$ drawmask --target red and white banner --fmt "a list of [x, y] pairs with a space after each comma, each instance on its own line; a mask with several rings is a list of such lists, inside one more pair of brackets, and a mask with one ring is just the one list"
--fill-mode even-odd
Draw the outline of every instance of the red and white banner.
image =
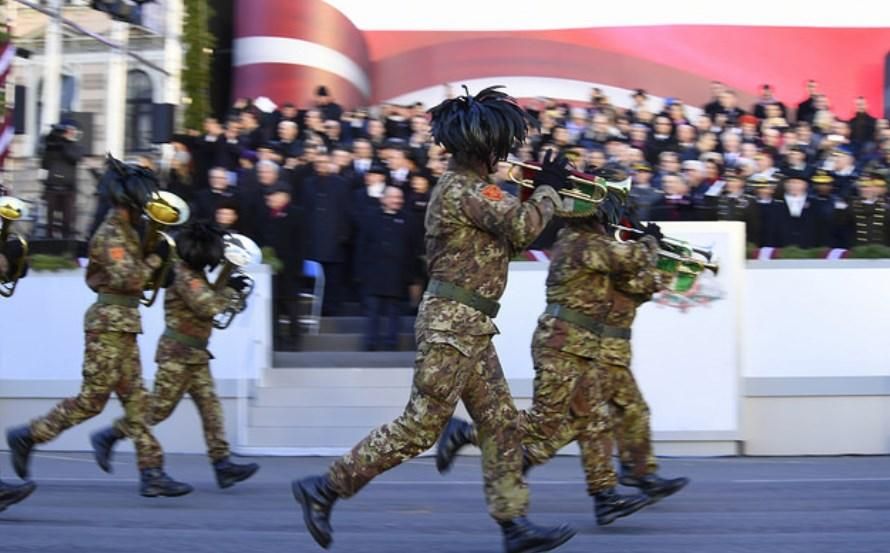
[[633, 4], [551, 0], [545, 3], [510, 0], [452, 0], [445, 2], [378, 0], [237, 0], [235, 58], [235, 94], [241, 96], [268, 96], [277, 101], [307, 102], [315, 85], [326, 84], [345, 105], [407, 100], [436, 101], [444, 95], [443, 83], [471, 83], [473, 90], [485, 84], [504, 83], [516, 97], [542, 96], [588, 101], [591, 86], [602, 86], [616, 104], [626, 103], [631, 89], [643, 88], [656, 97], [677, 97], [691, 105], [702, 105], [708, 98], [710, 80], [720, 80], [740, 92], [743, 106], [752, 100], [760, 84], [771, 83], [780, 99], [791, 105], [805, 99], [805, 81], [815, 78], [840, 116], [850, 115], [855, 97], [864, 95], [875, 112], [882, 101], [884, 58], [890, 49], [890, 12], [879, 2], [848, 0], [841, 8], [824, 10], [811, 0], [755, 1], [721, 7], [696, 0], [677, 0], [668, 3], [642, 0]]
[[15, 56], [15, 48], [8, 39], [11, 35], [8, 31], [8, 26], [4, 23], [0, 23], [7, 30], [6, 37], [0, 44], [0, 93], [4, 94], [4, 99], [2, 111], [0, 111], [0, 168], [3, 167], [5, 160], [9, 153], [14, 135], [14, 121], [12, 111], [7, 107], [10, 99], [5, 96], [7, 84], [7, 80], [10, 74]]

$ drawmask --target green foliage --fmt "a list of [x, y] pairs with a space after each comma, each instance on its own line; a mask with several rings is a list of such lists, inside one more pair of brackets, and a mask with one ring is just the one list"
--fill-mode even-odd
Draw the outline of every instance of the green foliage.
[[77, 269], [79, 266], [75, 260], [71, 257], [43, 254], [35, 254], [28, 257], [30, 270], [40, 272], [44, 271], [55, 272], [73, 269]]
[[824, 248], [802, 248], [794, 246], [789, 246], [779, 250], [777, 259], [823, 259], [827, 252]]
[[208, 0], [185, 0], [185, 16], [183, 26], [183, 43], [185, 50], [182, 78], [183, 95], [187, 98], [184, 119], [184, 124], [187, 129], [201, 129], [203, 121], [211, 112], [209, 92], [212, 84], [210, 51], [215, 46], [216, 40], [209, 30], [209, 21], [213, 15], [213, 11]]
[[878, 244], [870, 244], [868, 245], [857, 246], [849, 250], [847, 257], [853, 259], [881, 259], [890, 258], [890, 247]]
[[757, 253], [759, 249], [755, 243], [749, 242], [746, 245], [746, 259], [756, 259]]
[[262, 257], [263, 255], [262, 263], [269, 265], [273, 272], [277, 274], [283, 269], [284, 265], [282, 261], [277, 257], [272, 247], [263, 247], [262, 250]]

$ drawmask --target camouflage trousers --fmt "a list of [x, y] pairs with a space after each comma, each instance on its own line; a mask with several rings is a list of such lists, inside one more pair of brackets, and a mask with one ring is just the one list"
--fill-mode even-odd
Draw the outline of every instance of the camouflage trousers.
[[[593, 495], [616, 485], [617, 477], [611, 462], [611, 450], [610, 413], [604, 397], [601, 379], [595, 360], [544, 347], [534, 347], [533, 352], [536, 373], [553, 372], [575, 376], [570, 389], [560, 391], [560, 397], [565, 397], [565, 416], [556, 422], [556, 427], [548, 436], [534, 436], [527, 433], [522, 440], [528, 461], [533, 465], [543, 464], [553, 457], [562, 447], [577, 440], [582, 452], [581, 459], [589, 493]], [[537, 374], [532, 413], [542, 394], [538, 387]]]
[[639, 477], [656, 472], [659, 467], [651, 445], [650, 411], [628, 364], [603, 364], [600, 368], [602, 375], [605, 399], [610, 403], [613, 422], [613, 434], [619, 453], [622, 466], [634, 476]]
[[612, 462], [613, 443], [617, 445], [624, 470], [637, 477], [656, 472], [657, 462], [652, 450], [649, 423], [649, 411], [631, 371], [627, 365], [611, 364], [596, 366], [590, 363], [584, 377], [580, 379], [572, 403], [570, 414], [560, 429], [550, 440], [526, 448], [531, 464], [540, 464], [545, 462], [571, 441], [577, 441], [581, 451], [581, 460], [589, 495], [594, 495], [617, 484], [617, 477]]
[[112, 392], [116, 393], [124, 408], [127, 429], [126, 436], [133, 440], [136, 447], [139, 469], [162, 467], [163, 454], [160, 446], [146, 423], [146, 391], [143, 387], [140, 358], [135, 334], [120, 332], [87, 332], [85, 338], [85, 350], [82, 374], [83, 378], [81, 390], [78, 396], [61, 401], [46, 416], [31, 421], [30, 430], [35, 442], [42, 443], [50, 441], [67, 429], [91, 418], [102, 412]]
[[[149, 395], [146, 419], [149, 425], [153, 426], [167, 419], [172, 413], [187, 391], [195, 403], [201, 418], [205, 441], [211, 461], [217, 461], [230, 456], [229, 445], [225, 438], [222, 407], [215, 391], [214, 384], [208, 363], [183, 363], [170, 359], [162, 359], [159, 363], [155, 379], [153, 392]], [[113, 426], [126, 435], [130, 435], [130, 421], [125, 417], [116, 421]]]
[[419, 340], [411, 395], [403, 414], [393, 421], [374, 430], [351, 451], [331, 466], [328, 475], [332, 485], [341, 497], [347, 498], [355, 494], [376, 476], [433, 447], [458, 403], [461, 399], [477, 425], [482, 456], [484, 487], [489, 513], [497, 520], [509, 520], [526, 514], [528, 504], [528, 490], [521, 475], [522, 453], [519, 442], [518, 416], [498, 358], [489, 336], [469, 337], [461, 336], [461, 343], [473, 342], [468, 356], [449, 344]]

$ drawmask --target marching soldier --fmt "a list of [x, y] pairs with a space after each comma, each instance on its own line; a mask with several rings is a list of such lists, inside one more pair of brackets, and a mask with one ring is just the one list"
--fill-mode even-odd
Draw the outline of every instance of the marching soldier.
[[293, 481], [294, 498], [302, 505], [305, 525], [318, 544], [326, 548], [332, 543], [331, 511], [336, 500], [353, 496], [378, 475], [432, 447], [461, 399], [479, 425], [479, 439], [483, 447], [483, 475], [489, 512], [502, 528], [506, 553], [549, 552], [575, 535], [568, 527], [544, 528], [527, 521], [528, 493], [521, 473], [522, 459], [517, 414], [491, 339], [498, 332], [492, 321], [499, 308], [498, 301], [505, 288], [509, 259], [533, 241], [550, 220], [560, 199], [555, 190], [565, 186], [568, 173], [565, 158], [552, 159], [550, 151], [535, 180], [537, 187], [529, 200], [521, 204], [517, 198], [502, 191], [489, 177], [509, 152], [523, 142], [532, 119], [514, 100], [494, 87], [446, 101], [431, 109], [433, 137], [453, 156], [452, 167], [441, 178], [430, 200], [426, 221], [426, 238], [430, 280], [418, 313], [416, 328], [418, 348], [412, 392], [404, 413], [394, 421], [374, 430], [324, 474]]
[[[17, 485], [8, 483], [0, 480], [0, 511], [4, 510], [8, 507], [25, 499], [36, 489], [36, 485], [32, 482], [26, 482]], [[0, 283], [8, 281], [10, 270], [17, 265], [19, 260], [24, 253], [18, 240], [9, 240], [0, 251]]]
[[[187, 391], [196, 404], [201, 418], [209, 456], [220, 488], [227, 488], [252, 476], [260, 468], [255, 463], [237, 464], [230, 461], [230, 450], [224, 434], [222, 407], [215, 392], [208, 361], [213, 357], [206, 348], [213, 326], [213, 318], [230, 306], [235, 296], [233, 292], [241, 292], [247, 287], [247, 276], [236, 274], [230, 277], [223, 291], [215, 291], [208, 282], [205, 271], [214, 269], [223, 257], [224, 245], [222, 231], [208, 224], [196, 222], [183, 229], [176, 237], [177, 253], [180, 259], [174, 267], [175, 274], [173, 284], [165, 292], [165, 308], [166, 330], [159, 340], [156, 356], [158, 367], [153, 392], [149, 397], [147, 423], [153, 426], [167, 419]], [[94, 433], [90, 438], [97, 462], [104, 472], [111, 472], [111, 457], [114, 443], [131, 434], [128, 418], [123, 417], [114, 422], [112, 426]]]
[[887, 203], [886, 192], [887, 183], [883, 176], [877, 173], [865, 173], [858, 181], [860, 196], [852, 199], [847, 209], [841, 210], [838, 217], [840, 223], [851, 238], [852, 246], [860, 246], [874, 244], [890, 246], [890, 224], [887, 220]]
[[[646, 227], [647, 236], [638, 242], [622, 243], [609, 239], [605, 224], [615, 224], [620, 218], [621, 207], [611, 191], [601, 207], [565, 199], [565, 210], [557, 213], [567, 219], [567, 226], [560, 234], [554, 246], [547, 281], [547, 308], [539, 319], [532, 343], [535, 376], [532, 408], [520, 414], [526, 466], [545, 464], [560, 448], [553, 448], [555, 436], [562, 445], [578, 438], [584, 452], [584, 466], [588, 479], [588, 492], [594, 498], [596, 519], [599, 525], [606, 525], [618, 518], [633, 514], [651, 502], [646, 495], [621, 496], [616, 492], [617, 478], [611, 464], [609, 453], [594, 445], [606, 438], [604, 422], [608, 417], [599, 412], [605, 407], [598, 359], [602, 342], [614, 338], [623, 338], [625, 330], [604, 326], [604, 320], [610, 309], [615, 281], [654, 266], [659, 230], [655, 224]], [[440, 439], [437, 452], [437, 466], [441, 472], [447, 471], [460, 448], [477, 442], [476, 429], [464, 421], [453, 419]], [[596, 424], [590, 440], [579, 439]]]
[[192, 491], [192, 487], [169, 478], [162, 469], [163, 455], [160, 446], [146, 425], [146, 392], [142, 384], [141, 367], [136, 337], [142, 330], [138, 308], [144, 286], [170, 253], [161, 246], [155, 252], [143, 252], [135, 226], [146, 203], [157, 189], [156, 177], [146, 169], [121, 163], [109, 157], [109, 167], [103, 178], [113, 207], [91, 240], [89, 247], [89, 263], [86, 274], [87, 285], [98, 294], [97, 300], [88, 310], [85, 317], [85, 347], [82, 388], [78, 396], [63, 400], [44, 416], [33, 420], [29, 424], [8, 430], [7, 439], [15, 471], [21, 478], [28, 478], [30, 455], [35, 445], [50, 441], [67, 429], [93, 417], [102, 411], [112, 392], [116, 393], [123, 404], [131, 438], [135, 442], [141, 478], [140, 494], [147, 497], [184, 495]]

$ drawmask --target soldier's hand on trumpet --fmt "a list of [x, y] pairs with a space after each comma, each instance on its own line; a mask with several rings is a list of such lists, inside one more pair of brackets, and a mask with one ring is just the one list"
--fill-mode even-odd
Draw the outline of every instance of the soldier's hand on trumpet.
[[553, 149], [548, 149], [541, 163], [540, 170], [535, 175], [533, 180], [534, 186], [549, 186], [557, 191], [570, 187], [569, 178], [571, 171], [569, 162], [563, 154], [556, 154]]
[[237, 292], [241, 293], [251, 285], [251, 279], [248, 275], [241, 273], [236, 273], [231, 276], [228, 280], [226, 286], [233, 289]]
[[664, 239], [664, 235], [661, 230], [659, 225], [650, 222], [645, 225], [642, 229], [644, 236], [651, 236], [661, 244]]

